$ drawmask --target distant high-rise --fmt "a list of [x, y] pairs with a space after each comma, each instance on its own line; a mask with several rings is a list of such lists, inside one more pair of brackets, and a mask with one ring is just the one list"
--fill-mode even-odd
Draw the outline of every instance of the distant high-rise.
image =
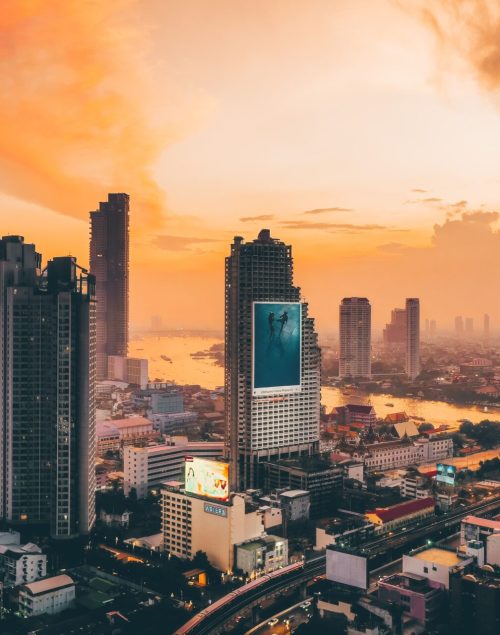
[[406, 345], [406, 309], [396, 308], [391, 311], [391, 322], [386, 325], [383, 332], [383, 339], [385, 344], [398, 346], [402, 345]]
[[406, 298], [406, 322], [407, 326], [406, 331], [406, 373], [411, 380], [415, 379], [420, 373], [420, 306], [418, 298]]
[[260, 485], [260, 462], [313, 453], [317, 450], [319, 438], [320, 398], [320, 354], [313, 319], [308, 316], [308, 304], [302, 301], [299, 287], [293, 285], [292, 247], [271, 236], [269, 230], [260, 230], [257, 240], [247, 243], [240, 237], [235, 237], [225, 268], [225, 365], [226, 425], [225, 454], [230, 460], [230, 480], [233, 491]]
[[474, 327], [473, 318], [469, 317], [468, 316], [465, 320], [465, 333], [468, 335], [472, 335], [474, 331]]
[[340, 378], [371, 377], [371, 306], [367, 298], [343, 298], [339, 311], [340, 320], [339, 325], [339, 374]]
[[437, 325], [436, 320], [432, 319], [431, 321], [430, 319], [430, 333], [431, 335], [435, 335], [437, 330]]
[[490, 317], [488, 314], [484, 314], [483, 319], [483, 334], [485, 338], [488, 338], [490, 334]]
[[429, 318], [426, 318], [425, 321], [425, 332], [428, 333], [429, 333], [430, 329], [430, 322]]
[[456, 316], [455, 319], [455, 331], [456, 335], [460, 336], [462, 335], [464, 330], [464, 326], [463, 317], [461, 316]]
[[40, 272], [41, 256], [19, 236], [6, 236], [0, 242], [0, 349], [2, 354], [0, 392], [0, 515], [7, 523], [17, 525], [29, 524], [46, 525], [54, 538], [67, 538], [89, 532], [95, 521], [95, 279], [78, 267], [73, 257], [53, 258], [44, 272]]
[[97, 318], [97, 379], [101, 380], [107, 378], [107, 356], [112, 355], [127, 356], [128, 350], [129, 306], [129, 195], [122, 193], [108, 194], [108, 201], [99, 203], [99, 210], [90, 212], [90, 270], [96, 278]]

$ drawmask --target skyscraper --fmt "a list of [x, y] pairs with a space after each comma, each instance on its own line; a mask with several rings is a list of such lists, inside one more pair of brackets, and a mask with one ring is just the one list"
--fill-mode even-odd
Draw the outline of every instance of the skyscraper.
[[93, 277], [77, 267], [73, 257], [53, 258], [44, 272], [40, 272], [41, 256], [19, 236], [6, 236], [0, 242], [0, 348], [2, 355], [0, 389], [2, 393], [0, 407], [0, 475], [1, 517], [9, 523], [20, 525], [33, 523], [46, 525], [54, 538], [68, 538], [90, 531], [95, 521], [95, 282]]
[[340, 351], [339, 360], [339, 374], [340, 378], [358, 377], [371, 378], [371, 306], [367, 298], [343, 298], [339, 312], [340, 319], [339, 324]]
[[468, 335], [472, 335], [474, 331], [474, 325], [473, 318], [469, 317], [465, 317], [465, 333]]
[[415, 379], [420, 373], [420, 307], [418, 298], [406, 298], [406, 320], [407, 324], [406, 335], [407, 340], [406, 345], [406, 373], [411, 380]]
[[308, 305], [301, 300], [300, 288], [293, 285], [293, 263], [291, 246], [271, 237], [269, 229], [260, 231], [257, 239], [245, 244], [243, 237], [235, 237], [230, 254], [226, 259], [225, 280], [225, 361], [226, 427], [225, 454], [230, 460], [230, 477], [232, 490], [239, 490], [257, 486], [260, 480], [259, 462], [302, 455], [316, 451], [319, 439], [320, 395], [320, 354], [313, 319], [308, 316]]
[[127, 356], [128, 350], [129, 297], [129, 195], [122, 193], [108, 194], [108, 201], [99, 203], [99, 210], [90, 212], [90, 270], [96, 278], [97, 320], [97, 380], [107, 378], [107, 359], [109, 355]]
[[457, 336], [461, 336], [462, 335], [464, 330], [464, 326], [463, 317], [461, 316], [456, 316], [455, 319], [455, 332]]

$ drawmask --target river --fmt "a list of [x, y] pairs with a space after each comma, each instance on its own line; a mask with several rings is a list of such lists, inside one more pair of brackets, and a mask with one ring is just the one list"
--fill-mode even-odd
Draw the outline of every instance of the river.
[[[198, 384], [207, 389], [213, 389], [224, 384], [224, 370], [221, 366], [215, 365], [211, 359], [191, 357], [191, 353], [205, 351], [215, 344], [221, 344], [221, 339], [187, 335], [185, 336], [145, 336], [130, 342], [130, 355], [148, 358], [150, 379], [171, 380], [178, 384]], [[322, 401], [329, 413], [333, 407], [349, 403], [372, 403], [379, 417], [383, 417], [390, 412], [405, 411], [409, 416], [418, 417], [434, 424], [446, 424], [452, 429], [458, 428], [460, 419], [467, 419], [475, 423], [487, 418], [500, 419], [500, 410], [485, 412], [478, 406], [462, 406], [436, 401], [428, 401], [410, 398], [399, 398], [388, 395], [356, 393], [350, 390], [347, 396], [338, 388], [322, 387]], [[167, 356], [172, 361], [166, 361], [160, 357]], [[387, 406], [388, 402], [394, 406]]]

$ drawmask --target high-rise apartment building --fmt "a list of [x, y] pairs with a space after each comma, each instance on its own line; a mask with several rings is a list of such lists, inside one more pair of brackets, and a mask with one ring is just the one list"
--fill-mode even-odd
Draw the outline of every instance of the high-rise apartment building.
[[299, 287], [293, 285], [292, 247], [271, 236], [269, 230], [263, 229], [257, 239], [247, 244], [241, 237], [235, 237], [230, 254], [226, 259], [225, 282], [225, 363], [226, 425], [225, 454], [230, 460], [230, 480], [233, 491], [255, 487], [261, 480], [261, 462], [280, 458], [293, 457], [316, 452], [319, 440], [320, 396], [320, 354], [313, 319], [308, 316], [308, 304], [302, 301]]
[[93, 277], [77, 267], [73, 257], [54, 258], [44, 271], [40, 272], [41, 256], [19, 236], [6, 236], [0, 242], [0, 349], [1, 353], [0, 410], [0, 516], [9, 524], [44, 524], [54, 538], [68, 538], [90, 531], [95, 521], [95, 411], [94, 405], [95, 361], [95, 282]]
[[406, 373], [411, 380], [415, 379], [420, 373], [420, 306], [418, 298], [406, 298], [406, 322], [407, 326], [406, 331]]
[[406, 309], [396, 308], [391, 311], [391, 322], [386, 325], [383, 331], [383, 340], [386, 345], [395, 346], [404, 346], [406, 343]]
[[462, 335], [464, 330], [464, 326], [463, 317], [461, 316], [456, 316], [455, 319], [455, 332], [457, 336], [461, 336]]
[[112, 355], [126, 357], [128, 352], [129, 292], [129, 195], [124, 193], [108, 194], [108, 201], [99, 203], [99, 210], [90, 212], [90, 269], [96, 280], [97, 318], [97, 379], [101, 380], [107, 378], [107, 356]]
[[371, 306], [367, 298], [343, 298], [340, 308], [339, 338], [339, 374], [340, 378], [358, 377], [371, 378]]

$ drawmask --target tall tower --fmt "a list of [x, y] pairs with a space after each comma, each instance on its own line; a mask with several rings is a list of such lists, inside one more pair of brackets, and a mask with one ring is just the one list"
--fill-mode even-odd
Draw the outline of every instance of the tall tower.
[[127, 356], [128, 350], [129, 304], [129, 195], [124, 193], [108, 194], [108, 201], [99, 203], [99, 210], [90, 212], [90, 270], [96, 278], [97, 318], [97, 379], [101, 380], [107, 378], [107, 359], [109, 355]]
[[465, 317], [465, 333], [468, 335], [472, 336], [474, 331], [474, 325], [473, 318], [469, 317]]
[[461, 316], [456, 316], [455, 319], [455, 332], [457, 336], [462, 336], [464, 330], [464, 326], [463, 317]]
[[343, 298], [339, 312], [340, 351], [339, 362], [339, 374], [340, 378], [358, 377], [371, 378], [371, 306], [367, 298]]
[[70, 257], [56, 258], [49, 262], [46, 270], [40, 274], [41, 258], [33, 246], [25, 244], [21, 236], [7, 236], [0, 241], [0, 346], [2, 354], [0, 389], [2, 393], [0, 408], [1, 470], [0, 476], [1, 516], [6, 522], [16, 525], [44, 524], [54, 538], [68, 538], [90, 531], [95, 521], [95, 282], [93, 277], [77, 267], [75, 259]]
[[263, 229], [257, 239], [247, 244], [242, 237], [235, 237], [225, 268], [225, 363], [226, 425], [225, 454], [230, 460], [230, 477], [232, 490], [236, 491], [258, 486], [260, 478], [259, 462], [313, 453], [317, 450], [319, 439], [320, 397], [320, 354], [313, 319], [308, 316], [308, 304], [301, 299], [300, 288], [293, 285], [293, 263], [291, 246], [271, 237], [269, 230]]
[[406, 345], [406, 309], [396, 308], [391, 311], [391, 322], [387, 323], [383, 331], [383, 340], [386, 345], [396, 347]]
[[406, 373], [411, 380], [415, 379], [420, 373], [420, 306], [418, 298], [406, 298], [406, 320], [407, 324], [406, 335]]

